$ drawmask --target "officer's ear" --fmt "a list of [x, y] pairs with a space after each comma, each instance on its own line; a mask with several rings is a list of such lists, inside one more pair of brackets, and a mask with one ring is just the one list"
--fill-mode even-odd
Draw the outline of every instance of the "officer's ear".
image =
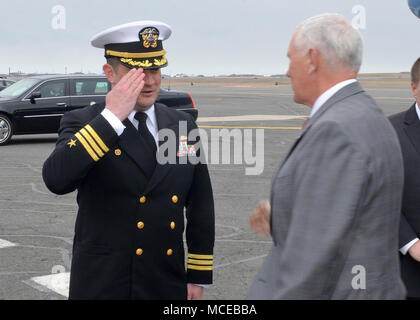
[[116, 79], [116, 70], [115, 72], [112, 65], [107, 63], [108, 64], [103, 65], [103, 71], [106, 76], [108, 81], [112, 84], [114, 84]]
[[418, 88], [420, 85], [420, 80], [418, 84], [416, 84], [413, 82], [411, 82], [411, 86], [413, 95], [417, 102], [418, 100], [419, 102], [420, 96], [418, 95], [419, 91]]

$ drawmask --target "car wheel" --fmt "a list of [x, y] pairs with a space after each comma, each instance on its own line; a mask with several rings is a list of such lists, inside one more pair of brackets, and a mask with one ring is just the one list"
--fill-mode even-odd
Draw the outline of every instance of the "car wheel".
[[13, 128], [12, 123], [9, 119], [9, 118], [4, 115], [0, 114], [0, 145], [2, 145], [7, 144], [10, 140], [12, 136], [13, 132]]

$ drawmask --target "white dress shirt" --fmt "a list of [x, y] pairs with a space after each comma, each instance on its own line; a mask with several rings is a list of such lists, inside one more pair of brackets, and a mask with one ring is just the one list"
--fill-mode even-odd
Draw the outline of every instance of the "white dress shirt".
[[[408, 251], [416, 242], [420, 240], [419, 238], [416, 238], [414, 239], [401, 248], [400, 247], [400, 252], [404, 255], [406, 255]], [[416, 111], [419, 118], [420, 121], [420, 110], [418, 105], [416, 102]]]
[[358, 81], [355, 79], [350, 79], [341, 82], [335, 85], [326, 91], [318, 97], [313, 106], [311, 112], [310, 117], [312, 118], [317, 111], [336, 93], [341, 89], [348, 85]]
[[[156, 143], [157, 147], [159, 146], [158, 139], [158, 128], [157, 121], [155, 113], [155, 107], [153, 104], [150, 108], [144, 111], [147, 115], [146, 125], [154, 138]], [[114, 129], [119, 136], [121, 135], [126, 127], [109, 109], [105, 108], [101, 113], [103, 117], [107, 120]], [[134, 118], [137, 111], [133, 110], [128, 117], [128, 118], [136, 129], [138, 129], [138, 120]]]

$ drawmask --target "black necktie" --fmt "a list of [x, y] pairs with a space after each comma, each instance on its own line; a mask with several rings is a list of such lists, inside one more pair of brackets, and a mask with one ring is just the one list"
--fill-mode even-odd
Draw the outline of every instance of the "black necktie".
[[139, 122], [138, 129], [139, 132], [142, 137], [150, 149], [153, 153], [155, 159], [156, 151], [157, 153], [157, 148], [156, 143], [154, 138], [147, 127], [146, 122], [147, 118], [147, 114], [143, 112], [137, 112], [134, 117]]

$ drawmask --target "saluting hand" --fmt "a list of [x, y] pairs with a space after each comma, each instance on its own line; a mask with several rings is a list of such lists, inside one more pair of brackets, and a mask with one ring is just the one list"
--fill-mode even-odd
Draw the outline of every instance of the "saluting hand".
[[262, 236], [270, 235], [270, 223], [271, 207], [269, 201], [265, 200], [259, 202], [255, 210], [251, 214], [249, 219], [250, 227], [257, 235]]
[[137, 69], [132, 69], [120, 79], [120, 80], [112, 89], [106, 96], [106, 108], [110, 110], [113, 114], [117, 116], [120, 121], [124, 121], [134, 109], [138, 97], [140, 93], [144, 86], [144, 79], [145, 75], [142, 68]]

